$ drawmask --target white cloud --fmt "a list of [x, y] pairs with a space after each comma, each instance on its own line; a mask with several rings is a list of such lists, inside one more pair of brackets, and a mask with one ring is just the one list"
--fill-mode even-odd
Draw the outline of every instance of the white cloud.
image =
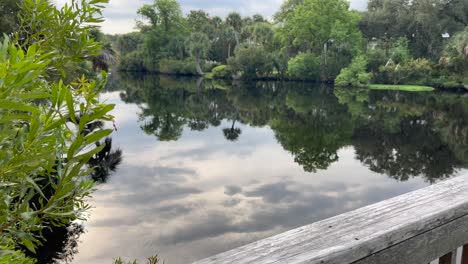
[[[279, 8], [283, 0], [263, 0], [259, 1], [243, 0], [225, 0], [221, 1], [205, 0], [179, 0], [184, 13], [187, 13], [191, 10], [195, 10], [202, 9], [214, 16], [219, 16], [224, 17], [229, 13], [235, 11], [245, 15], [252, 15], [258, 13], [270, 18]], [[104, 12], [104, 16], [107, 20], [102, 24], [102, 28], [105, 33], [116, 34], [130, 32], [135, 30], [135, 21], [138, 17], [137, 12], [138, 8], [146, 4], [150, 4], [154, 0], [111, 0]], [[361, 10], [366, 7], [367, 0], [351, 0], [351, 8]], [[62, 5], [68, 0], [54, 0], [58, 5]]]

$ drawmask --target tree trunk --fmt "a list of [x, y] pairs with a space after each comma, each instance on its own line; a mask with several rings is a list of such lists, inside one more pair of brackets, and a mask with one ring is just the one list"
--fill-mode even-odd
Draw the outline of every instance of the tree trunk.
[[203, 76], [204, 74], [200, 65], [200, 59], [199, 57], [195, 57], [195, 64], [197, 72], [200, 76]]
[[228, 47], [228, 58], [232, 57], [231, 56], [231, 45], [229, 42]]
[[322, 52], [323, 60], [323, 69], [322, 75], [321, 77], [322, 81], [327, 81], [329, 80], [328, 65], [327, 57], [328, 49], [328, 42], [325, 42], [323, 49], [323, 54]]

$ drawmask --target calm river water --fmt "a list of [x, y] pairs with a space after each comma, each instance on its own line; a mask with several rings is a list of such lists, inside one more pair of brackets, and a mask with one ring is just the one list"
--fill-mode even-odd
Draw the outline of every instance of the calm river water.
[[436, 93], [417, 93], [339, 89], [304, 83], [261, 83], [237, 84], [191, 79], [178, 79], [162, 76], [134, 76], [114, 75], [107, 91], [102, 94], [102, 99], [115, 104], [116, 126], [118, 130], [113, 136], [113, 146], [123, 150], [123, 161], [118, 170], [99, 185], [90, 202], [94, 208], [90, 213], [73, 262], [95, 264], [112, 263], [116, 257], [144, 259], [157, 253], [168, 264], [189, 263], [287, 230], [418, 189], [449, 177], [467, 173], [468, 161], [468, 97], [462, 94]]

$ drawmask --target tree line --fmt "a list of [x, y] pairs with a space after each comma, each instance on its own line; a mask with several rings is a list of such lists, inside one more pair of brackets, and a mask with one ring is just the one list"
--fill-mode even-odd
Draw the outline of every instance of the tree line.
[[223, 18], [209, 14], [202, 10], [194, 10], [184, 15], [177, 0], [155, 0], [153, 4], [143, 6], [137, 11], [141, 18], [137, 24], [138, 32], [112, 36], [110, 40], [120, 55], [119, 70], [124, 71], [142, 71], [181, 75], [203, 75], [208, 78], [273, 79], [332, 82], [338, 77], [336, 83], [341, 86], [366, 86], [371, 83], [428, 85], [443, 88], [462, 88], [467, 86], [468, 68], [468, 2], [460, 0], [370, 0], [366, 11], [351, 10], [347, 0], [286, 0], [271, 20], [258, 14], [246, 17], [234, 12]]

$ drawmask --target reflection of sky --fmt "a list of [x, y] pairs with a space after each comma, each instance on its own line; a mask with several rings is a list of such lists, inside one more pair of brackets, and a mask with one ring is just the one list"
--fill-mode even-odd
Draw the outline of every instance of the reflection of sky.
[[154, 136], [145, 135], [138, 122], [137, 114], [140, 110], [137, 106], [120, 103], [119, 92], [102, 95], [109, 103], [117, 103], [115, 113], [118, 130], [114, 135], [115, 144], [124, 150], [124, 161], [118, 172], [94, 194], [91, 204], [95, 207], [86, 225], [88, 233], [82, 236], [78, 254], [74, 263], [111, 263], [113, 258], [143, 258], [157, 253], [170, 264], [187, 263], [293, 228], [420, 188], [426, 185], [419, 177], [402, 183], [370, 171], [354, 158], [354, 149], [349, 147], [339, 150], [340, 160], [331, 165], [329, 169], [315, 173], [306, 173], [277, 142], [270, 128], [255, 128], [239, 125], [243, 132], [237, 142], [229, 142], [223, 137], [222, 128], [232, 125], [225, 121], [219, 128], [210, 128], [202, 132], [192, 132], [186, 129], [178, 142], [158, 142]]

